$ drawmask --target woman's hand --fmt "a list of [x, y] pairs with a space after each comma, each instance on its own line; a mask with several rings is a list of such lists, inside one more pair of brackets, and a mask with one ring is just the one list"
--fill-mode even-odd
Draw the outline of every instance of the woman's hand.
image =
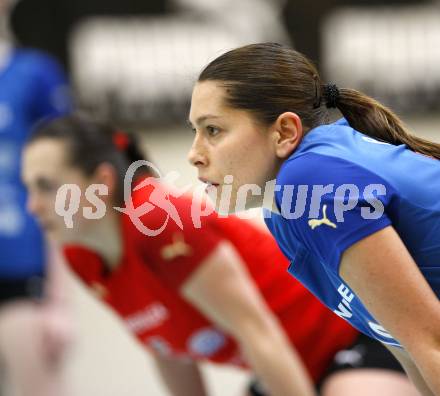
[[68, 312], [66, 312], [65, 307], [48, 302], [43, 304], [41, 307], [41, 338], [43, 345], [43, 354], [44, 352], [48, 362], [51, 366], [57, 366], [61, 364], [69, 346], [73, 343], [74, 337], [73, 322]]

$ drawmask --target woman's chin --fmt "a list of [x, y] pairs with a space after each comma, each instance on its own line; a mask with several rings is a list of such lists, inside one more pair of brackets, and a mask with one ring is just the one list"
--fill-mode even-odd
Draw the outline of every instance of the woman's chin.
[[79, 239], [74, 237], [76, 236], [68, 233], [58, 232], [59, 233], [54, 232], [51, 236], [48, 236], [53, 240], [58, 243], [63, 245], [70, 244], [75, 244]]

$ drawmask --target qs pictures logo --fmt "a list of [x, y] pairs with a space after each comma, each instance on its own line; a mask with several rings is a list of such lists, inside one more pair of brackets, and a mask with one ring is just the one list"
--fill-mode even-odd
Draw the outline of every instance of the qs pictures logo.
[[[171, 219], [183, 231], [183, 224], [172, 198], [177, 198], [188, 192], [192, 186], [188, 185], [181, 188], [176, 187], [176, 182], [180, 175], [174, 170], [163, 177], [157, 167], [147, 160], [138, 160], [130, 165], [124, 177], [124, 207], [113, 207], [113, 209], [127, 215], [138, 230], [146, 236], [155, 236], [162, 233]], [[55, 201], [55, 212], [62, 217], [67, 228], [74, 228], [74, 217], [80, 212], [84, 218], [93, 220], [101, 219], [106, 215], [107, 207], [102, 197], [109, 194], [108, 186], [104, 184], [91, 184], [84, 192], [84, 198], [79, 186], [75, 184], [65, 184], [58, 189]], [[203, 191], [195, 189], [193, 197], [201, 199], [193, 199], [191, 205], [191, 218], [195, 228], [201, 228], [201, 217], [210, 215], [214, 210], [213, 206], [207, 205], [202, 198]], [[162, 223], [155, 228], [150, 228], [142, 218], [155, 209], [159, 209], [166, 214]], [[145, 188], [148, 192], [148, 198], [137, 206], [133, 200], [133, 194]], [[140, 168], [144, 168], [145, 178], [137, 184], [133, 183], [135, 174]], [[91, 205], [80, 208], [82, 198]]]

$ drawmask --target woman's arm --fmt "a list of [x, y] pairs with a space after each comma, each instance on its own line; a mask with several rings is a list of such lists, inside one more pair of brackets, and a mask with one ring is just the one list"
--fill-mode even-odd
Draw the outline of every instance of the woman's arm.
[[64, 258], [61, 253], [59, 247], [55, 244], [49, 242], [48, 246], [47, 279], [45, 287], [45, 298], [41, 307], [41, 311], [43, 316], [43, 340], [48, 358], [52, 360], [60, 360], [64, 355], [67, 347], [73, 340], [73, 324], [71, 308], [69, 301], [69, 291], [67, 274], [67, 270]]
[[47, 260], [47, 283], [44, 290], [45, 298], [41, 304], [35, 304], [30, 298], [24, 299], [18, 299], [7, 304], [0, 311], [0, 350], [15, 394], [26, 396], [62, 396], [67, 394], [64, 378], [63, 363], [67, 345], [71, 342], [72, 336], [70, 314], [66, 308], [66, 291], [64, 275], [62, 265], [63, 260], [56, 248], [48, 246], [49, 254]]
[[400, 363], [409, 377], [416, 386], [418, 390], [420, 390], [423, 395], [430, 396], [435, 396], [429, 388], [412, 359], [411, 359], [406, 351], [400, 348], [391, 346], [389, 345], [383, 344], [394, 356]]
[[159, 372], [171, 396], [205, 396], [207, 395], [201, 374], [198, 365], [192, 361], [186, 361], [154, 355], [154, 360]]
[[188, 300], [208, 317], [233, 336], [240, 345], [248, 363], [271, 394], [279, 396], [310, 396], [315, 394], [313, 385], [308, 374], [294, 348], [289, 342], [277, 319], [267, 306], [247, 272], [244, 264], [232, 245], [225, 242], [220, 244], [183, 285], [183, 294]]
[[47, 269], [47, 280], [45, 288], [45, 294], [47, 298], [47, 303], [63, 307], [68, 306], [69, 297], [67, 287], [66, 289], [67, 279], [67, 270], [64, 257], [61, 252], [59, 246], [52, 242], [48, 242], [47, 247], [48, 252]]
[[[356, 243], [344, 252], [341, 262], [340, 275], [360, 298], [370, 312], [404, 347], [420, 371], [424, 379], [435, 395], [440, 395], [440, 302], [421, 273], [405, 246], [394, 229], [389, 226]], [[420, 379], [414, 378], [414, 382], [420, 384]], [[422, 384], [418, 390], [424, 391]], [[425, 395], [432, 395], [425, 390]]]

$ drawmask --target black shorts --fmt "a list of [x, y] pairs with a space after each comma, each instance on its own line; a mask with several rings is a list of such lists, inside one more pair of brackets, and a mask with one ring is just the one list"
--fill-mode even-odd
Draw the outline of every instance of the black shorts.
[[378, 369], [385, 369], [401, 373], [405, 373], [404, 370], [400, 364], [390, 351], [380, 342], [362, 333], [356, 338], [353, 344], [345, 349], [338, 351], [335, 355], [330, 365], [319, 381], [318, 385], [318, 389], [320, 388], [327, 378], [339, 371], [365, 368]]
[[[336, 373], [346, 370], [368, 368], [385, 369], [390, 370], [404, 374], [404, 370], [388, 349], [379, 342], [361, 333], [356, 339], [353, 344], [345, 349], [338, 351], [335, 355], [330, 365], [321, 377], [316, 386], [318, 392], [327, 378]], [[270, 396], [264, 390], [256, 378], [250, 384], [248, 389], [249, 395], [256, 396]]]
[[41, 276], [33, 276], [26, 279], [19, 279], [15, 280], [9, 279], [4, 279], [0, 278], [0, 306], [3, 304], [14, 300], [26, 298], [37, 300], [39, 300], [43, 297], [44, 283], [44, 278]]
[[259, 379], [253, 379], [249, 385], [248, 390], [248, 395], [251, 396], [269, 396], [268, 394], [263, 388], [261, 384], [258, 380]]

